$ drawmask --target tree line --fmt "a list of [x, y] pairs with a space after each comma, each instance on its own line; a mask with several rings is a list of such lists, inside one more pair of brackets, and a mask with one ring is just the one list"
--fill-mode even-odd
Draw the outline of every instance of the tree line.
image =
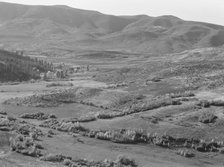
[[22, 52], [12, 52], [4, 50], [0, 50], [0, 80], [1, 82], [12, 81], [25, 81], [31, 79], [36, 79], [40, 78], [40, 73], [43, 72], [52, 71], [53, 69], [53, 64], [42, 60], [38, 60], [37, 58], [32, 58], [28, 56], [24, 56]]

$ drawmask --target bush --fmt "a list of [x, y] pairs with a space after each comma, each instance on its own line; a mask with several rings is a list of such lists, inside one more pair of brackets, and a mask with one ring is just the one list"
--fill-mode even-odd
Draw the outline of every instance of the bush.
[[142, 129], [137, 130], [125, 129], [119, 129], [121, 130], [117, 130], [99, 131], [89, 131], [87, 135], [87, 136], [92, 137], [94, 137], [101, 140], [108, 140], [117, 143], [131, 144], [138, 143], [146, 143], [148, 140], [146, 134]]
[[27, 119], [34, 119], [41, 120], [45, 120], [49, 118], [55, 118], [57, 117], [53, 114], [46, 114], [42, 112], [38, 112], [36, 113], [25, 113], [21, 115], [20, 114], [20, 118]]
[[203, 112], [202, 115], [199, 116], [199, 122], [206, 123], [213, 123], [217, 118], [218, 117], [211, 112]]
[[221, 154], [224, 154], [224, 148], [220, 148], [219, 151]]
[[224, 101], [220, 100], [213, 100], [215, 101], [211, 101], [211, 105], [216, 106], [224, 106]]
[[71, 83], [49, 83], [51, 84], [47, 84], [46, 87], [51, 87], [64, 86], [73, 86], [73, 84]]
[[174, 93], [170, 94], [170, 97], [173, 98], [186, 97], [192, 97], [196, 95], [194, 93], [189, 91], [185, 91], [185, 92]]
[[88, 115], [84, 116], [80, 116], [82, 117], [78, 118], [78, 122], [89, 122], [97, 120], [95, 119], [97, 118], [93, 115]]
[[152, 117], [151, 120], [152, 123], [157, 124], [160, 119], [155, 117]]
[[35, 157], [39, 157], [41, 154], [39, 150], [37, 149], [40, 148], [40, 144], [36, 144], [32, 138], [21, 135], [17, 135], [14, 139], [10, 139], [10, 146], [12, 151], [16, 151], [16, 152], [21, 154]]
[[88, 132], [89, 130], [84, 127], [83, 126], [79, 124], [79, 122], [74, 123], [70, 122], [64, 122], [62, 121], [61, 123], [57, 125], [56, 129], [59, 131], [68, 132], [78, 133], [79, 132]]
[[201, 107], [207, 108], [210, 107], [211, 104], [212, 103], [207, 100], [202, 100], [198, 102], [200, 103], [196, 104]]
[[125, 134], [118, 133], [114, 132], [112, 136], [111, 141], [112, 141], [116, 143], [127, 143], [125, 144], [131, 143], [135, 143], [135, 140], [133, 138], [129, 138], [131, 137]]
[[185, 150], [181, 149], [183, 150], [178, 150], [177, 154], [188, 158], [193, 157], [196, 155], [189, 150]]
[[7, 115], [7, 112], [3, 110], [1, 110], [0, 113], [2, 115]]
[[72, 165], [72, 161], [69, 159], [64, 159], [63, 164], [63, 165], [67, 166], [71, 166]]
[[137, 167], [137, 165], [134, 159], [130, 159], [130, 158], [123, 155], [119, 155], [116, 160], [115, 162], [117, 165], [121, 165], [122, 166], [123, 165], [124, 166]]
[[109, 112], [111, 113], [107, 112], [109, 113], [105, 113], [101, 112], [103, 113], [98, 113], [97, 118], [102, 119], [111, 119], [112, 118], [124, 116], [126, 114], [123, 112]]
[[113, 161], [106, 159], [103, 161], [91, 161], [84, 159], [78, 159], [72, 160], [72, 158], [70, 157], [65, 156], [61, 154], [48, 154], [41, 157], [40, 156], [40, 160], [44, 161], [48, 161], [58, 163], [63, 163], [63, 165], [71, 167], [79, 167], [83, 166], [94, 167], [137, 167], [137, 165], [134, 159], [131, 159], [123, 155], [118, 156], [116, 160], [117, 161]]
[[45, 155], [41, 157], [40, 158], [41, 161], [45, 161], [56, 162], [62, 162], [66, 159], [72, 160], [71, 159], [73, 158], [65, 156], [61, 154], [48, 154], [46, 155]]

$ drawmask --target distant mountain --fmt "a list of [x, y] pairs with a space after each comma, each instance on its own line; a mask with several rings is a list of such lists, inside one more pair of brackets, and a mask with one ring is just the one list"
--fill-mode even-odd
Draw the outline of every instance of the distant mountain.
[[205, 23], [189, 21], [185, 21], [173, 16], [168, 16], [152, 17], [144, 15], [134, 16], [119, 16], [107, 15], [94, 11], [90, 11], [77, 9], [66, 6], [32, 6], [15, 4], [0, 2], [0, 37], [1, 39], [0, 46], [5, 47], [10, 47], [16, 49], [31, 49], [31, 50], [55, 47], [78, 49], [88, 48], [89, 49], [122, 50], [136, 52], [167, 53], [178, 52], [188, 49], [191, 49], [203, 47], [211, 47], [222, 46], [224, 43], [224, 28], [223, 26]]
[[130, 43], [132, 44], [128, 47], [134, 47], [134, 49], [140, 52], [143, 51], [164, 53], [179, 52], [188, 49], [204, 47], [213, 47], [220, 46], [224, 44], [224, 27], [222, 26], [205, 23], [195, 22], [189, 21], [185, 21], [173, 16], [161, 16], [159, 17], [142, 19], [126, 26], [122, 31], [115, 34], [110, 35], [107, 39], [113, 41], [122, 41], [122, 44], [127, 45]]

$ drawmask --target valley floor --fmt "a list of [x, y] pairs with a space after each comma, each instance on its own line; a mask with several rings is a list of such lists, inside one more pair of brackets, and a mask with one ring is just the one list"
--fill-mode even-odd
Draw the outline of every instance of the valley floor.
[[[32, 119], [26, 119], [21, 117], [22, 114], [33, 114], [42, 112], [46, 114], [55, 114], [57, 121], [74, 119], [80, 122], [81, 126], [92, 131], [111, 131], [119, 129], [128, 129], [143, 130], [153, 135], [168, 135], [178, 139], [179, 138], [204, 140], [206, 142], [224, 140], [224, 120], [223, 99], [224, 91], [223, 87], [219, 85], [213, 89], [207, 87], [209, 84], [213, 84], [212, 80], [196, 81], [204, 78], [195, 74], [192, 69], [201, 67], [190, 65], [188, 63], [175, 65], [173, 70], [169, 71], [171, 66], [165, 62], [158, 64], [152, 62], [158, 62], [157, 58], [153, 58], [151, 62], [146, 62], [143, 57], [137, 64], [134, 60], [130, 61], [135, 65], [127, 66], [121, 66], [125, 61], [104, 66], [96, 63], [98, 70], [70, 76], [69, 80], [63, 81], [38, 81], [34, 83], [25, 82], [16, 85], [2, 84], [0, 87], [0, 96], [1, 110], [6, 112], [8, 116], [3, 115], [0, 119], [5, 119], [11, 117], [16, 118], [20, 124], [26, 124], [31, 125], [41, 130], [45, 134], [38, 139], [43, 147], [42, 154], [50, 153], [66, 155], [76, 159], [80, 158], [89, 160], [102, 161], [106, 159], [115, 160], [118, 155], [124, 155], [135, 159], [138, 165], [144, 167], [192, 167], [196, 166], [207, 167], [222, 167], [224, 163], [222, 151], [199, 151], [195, 148], [174, 147], [163, 147], [150, 143], [135, 143], [123, 144], [86, 136], [79, 132], [75, 133], [62, 131], [48, 127], [39, 126], [46, 120]], [[37, 158], [35, 158], [10, 151], [9, 140], [9, 135], [15, 135], [16, 131], [0, 131], [1, 135], [0, 140], [0, 164], [4, 167], [12, 166], [18, 167], [23, 166], [40, 167], [63, 166], [63, 163], [54, 163], [41, 161]], [[187, 149], [195, 155], [190, 158], [181, 156], [176, 152]], [[208, 113], [215, 118], [208, 122], [201, 120]], [[223, 71], [222, 67], [218, 67], [212, 66], [214, 71]], [[208, 75], [210, 71], [202, 71], [200, 75]], [[52, 83], [59, 83], [58, 86], [46, 86]], [[48, 136], [49, 129], [53, 131], [54, 135]], [[192, 87], [192, 83], [199, 86], [199, 88]], [[138, 65], [141, 62], [143, 64], [140, 69]], [[71, 82], [73, 86], [66, 84]], [[217, 76], [219, 82], [221, 77]]]

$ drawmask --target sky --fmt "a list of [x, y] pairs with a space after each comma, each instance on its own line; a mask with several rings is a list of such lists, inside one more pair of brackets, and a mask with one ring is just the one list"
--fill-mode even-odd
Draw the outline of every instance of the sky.
[[5, 2], [9, 2], [22, 4], [35, 5], [67, 5], [75, 8], [91, 10], [95, 10], [105, 14], [122, 15], [131, 15], [146, 14], [150, 16], [172, 15], [176, 16], [185, 20], [190, 20], [206, 22], [224, 25], [224, 0], [2, 0]]

